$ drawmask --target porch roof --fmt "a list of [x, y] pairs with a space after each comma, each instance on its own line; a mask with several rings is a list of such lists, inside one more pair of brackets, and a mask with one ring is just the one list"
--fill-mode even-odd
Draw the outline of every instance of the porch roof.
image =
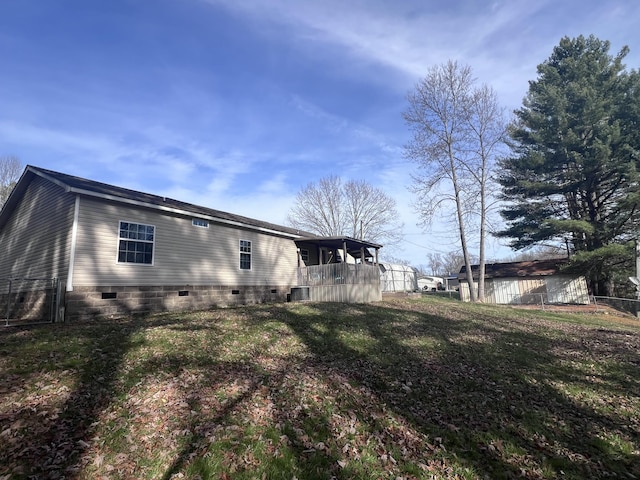
[[374, 256], [366, 249], [371, 248], [378, 250], [383, 246], [375, 243], [344, 236], [338, 236], [334, 237], [306, 237], [295, 239], [296, 246], [306, 243], [310, 243], [322, 248], [334, 249], [343, 249], [346, 244], [347, 253], [355, 257], [359, 257], [361, 249], [365, 247], [365, 255], [370, 258]]

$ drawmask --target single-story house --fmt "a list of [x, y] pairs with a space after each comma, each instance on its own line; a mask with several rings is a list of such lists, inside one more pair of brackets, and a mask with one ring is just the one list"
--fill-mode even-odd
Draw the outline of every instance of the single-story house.
[[[585, 276], [561, 272], [561, 267], [567, 263], [567, 258], [555, 259], [485, 264], [485, 302], [500, 304], [538, 304], [542, 302], [546, 304], [589, 304], [589, 296]], [[458, 276], [461, 300], [470, 301], [469, 285], [466, 276], [466, 267], [462, 266]], [[474, 281], [474, 288], [477, 288], [479, 265], [473, 265], [472, 270]]]
[[378, 264], [379, 245], [346, 237], [317, 237], [306, 232], [167, 198], [106, 184], [28, 165], [0, 213], [0, 281], [9, 282], [9, 290], [0, 286], [0, 298], [4, 294], [17, 302], [9, 310], [20, 309], [19, 303], [29, 304], [19, 282], [25, 279], [58, 279], [57, 304], [66, 319], [124, 315], [137, 312], [180, 310], [272, 301], [285, 301], [291, 297], [324, 300], [368, 302], [381, 299]]

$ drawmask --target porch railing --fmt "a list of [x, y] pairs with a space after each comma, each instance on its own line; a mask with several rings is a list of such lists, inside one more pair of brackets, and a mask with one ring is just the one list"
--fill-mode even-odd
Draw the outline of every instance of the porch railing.
[[376, 284], [380, 284], [380, 271], [377, 266], [362, 264], [334, 263], [335, 264], [315, 265], [298, 268], [298, 285], [311, 286]]

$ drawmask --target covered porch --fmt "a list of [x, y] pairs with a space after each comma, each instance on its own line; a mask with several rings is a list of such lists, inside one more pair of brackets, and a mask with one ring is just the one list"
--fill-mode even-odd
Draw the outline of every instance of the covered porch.
[[378, 253], [382, 245], [346, 237], [309, 237], [296, 240], [298, 251], [298, 286], [292, 290], [292, 300], [306, 299], [313, 301], [328, 301], [352, 303], [365, 303], [381, 300], [380, 274], [378, 260]]

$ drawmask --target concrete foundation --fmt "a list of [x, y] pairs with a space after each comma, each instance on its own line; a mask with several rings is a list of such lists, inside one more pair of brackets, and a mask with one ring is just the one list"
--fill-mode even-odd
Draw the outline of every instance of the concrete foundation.
[[204, 286], [175, 285], [177, 286], [114, 286], [76, 287], [72, 292], [66, 292], [65, 313], [65, 321], [120, 317], [140, 313], [199, 310], [237, 305], [286, 301], [290, 288], [281, 286]]

